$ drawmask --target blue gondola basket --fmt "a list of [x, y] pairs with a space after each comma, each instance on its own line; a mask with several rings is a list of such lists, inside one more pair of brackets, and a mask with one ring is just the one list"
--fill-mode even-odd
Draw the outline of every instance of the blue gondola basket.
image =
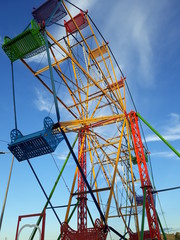
[[8, 147], [8, 148], [18, 161], [21, 161], [33, 158], [39, 156], [40, 156], [54, 152], [58, 145], [63, 139], [63, 137], [61, 133], [58, 129], [53, 129], [53, 127], [54, 123], [50, 117], [46, 117], [44, 120], [44, 129], [40, 131], [24, 136], [22, 134], [18, 129], [13, 129], [11, 132], [11, 142]]

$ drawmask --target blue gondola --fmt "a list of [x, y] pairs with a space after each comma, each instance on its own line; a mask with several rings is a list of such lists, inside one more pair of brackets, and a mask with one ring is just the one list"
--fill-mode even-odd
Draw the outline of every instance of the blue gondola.
[[46, 117], [44, 120], [44, 129], [40, 131], [24, 136], [22, 134], [18, 129], [13, 129], [10, 134], [11, 138], [11, 142], [8, 147], [11, 152], [16, 158], [19, 161], [27, 160], [28, 159], [43, 155], [54, 152], [59, 143], [63, 140], [63, 138], [59, 130], [57, 129], [53, 129], [53, 127], [54, 123], [50, 117]]

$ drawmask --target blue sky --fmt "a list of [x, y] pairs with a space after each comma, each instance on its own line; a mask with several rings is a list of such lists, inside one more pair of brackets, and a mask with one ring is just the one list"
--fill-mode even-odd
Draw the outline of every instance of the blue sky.
[[[115, 55], [125, 75], [138, 111], [158, 131], [180, 152], [180, 110], [179, 106], [180, 68], [180, 34], [179, 30], [180, 22], [180, 2], [176, 0], [170, 1], [166, 0], [158, 2], [154, 0], [147, 2], [138, 0], [132, 1], [100, 1], [91, 0], [87, 1], [79, 0], [74, 3], [84, 10], [88, 9], [90, 15], [101, 31]], [[15, 235], [17, 219], [18, 215], [41, 211], [45, 199], [26, 162], [20, 163], [15, 160], [10, 188], [2, 228], [1, 239], [13, 239]], [[52, 99], [34, 79], [31, 73], [18, 61], [15, 64], [16, 93], [18, 125], [20, 130], [25, 134], [40, 130], [43, 125], [43, 118], [47, 115], [52, 104]], [[143, 126], [151, 157], [156, 188], [161, 189], [180, 185], [180, 160], [145, 126]], [[7, 151], [7, 144], [10, 140], [9, 133], [14, 127], [11, 80], [10, 61], [0, 48], [1, 75], [0, 102], [1, 119], [0, 132], [0, 151]], [[0, 40], [2, 44], [4, 35], [13, 37], [20, 33], [28, 24], [32, 18], [31, 13], [32, 7], [41, 5], [42, 1], [30, 1], [23, 4], [21, 0], [2, 2], [0, 13]], [[168, 227], [174, 231], [180, 231], [180, 207], [179, 203], [180, 195], [180, 190], [160, 193], [159, 196]], [[48, 157], [33, 159], [33, 165], [48, 193], [58, 173], [52, 161], [48, 162]], [[11, 154], [0, 155], [0, 209], [2, 205], [12, 157]], [[65, 199], [61, 198], [62, 193], [59, 189], [53, 199], [55, 205], [65, 204]], [[58, 148], [56, 153], [60, 155], [58, 164], [60, 168], [63, 163], [62, 159], [67, 154]], [[54, 222], [54, 215], [49, 212], [47, 222]], [[67, 170], [64, 174], [66, 181], [70, 183]], [[129, 110], [133, 106], [128, 102]], [[50, 184], [46, 184], [49, 176]], [[73, 166], [70, 162], [69, 169]], [[158, 211], [161, 211], [157, 203]], [[55, 222], [57, 229], [60, 228]], [[51, 224], [47, 224], [49, 229]]]

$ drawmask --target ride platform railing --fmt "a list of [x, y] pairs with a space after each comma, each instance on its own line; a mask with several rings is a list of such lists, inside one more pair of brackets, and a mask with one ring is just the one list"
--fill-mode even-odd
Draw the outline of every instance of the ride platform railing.
[[105, 228], [105, 227], [101, 222], [99, 219], [96, 219], [95, 223], [93, 228], [86, 228], [82, 230], [76, 231], [69, 227], [69, 225], [65, 222], [62, 224], [61, 229], [61, 240], [85, 240], [83, 239], [89, 240], [93, 239], [94, 240], [105, 240], [107, 237], [108, 230], [106, 229]]
[[[130, 230], [128, 230], [129, 236], [129, 240], [139, 240], [138, 235], [138, 233], [136, 233], [138, 232], [134, 233]], [[151, 231], [144, 231], [143, 236], [143, 240], [150, 240], [151, 239], [150, 232]]]

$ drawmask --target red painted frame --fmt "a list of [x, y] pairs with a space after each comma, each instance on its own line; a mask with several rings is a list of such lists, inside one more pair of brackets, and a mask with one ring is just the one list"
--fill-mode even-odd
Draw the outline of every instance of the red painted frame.
[[[85, 229], [87, 229], [87, 194], [83, 192], [85, 192], [87, 191], [87, 187], [80, 172], [78, 171], [78, 200], [80, 200], [80, 201], [77, 208], [77, 227], [79, 231], [81, 231]], [[87, 172], [86, 174], [87, 169], [86, 156], [86, 151], [85, 153], [86, 147], [86, 135], [85, 137], [86, 132], [83, 130], [79, 132], [78, 143], [78, 157], [80, 165], [84, 173], [84, 174], [86, 178]], [[80, 154], [81, 146], [82, 148], [81, 156]], [[84, 138], [84, 142], [83, 143], [83, 138]], [[83, 144], [83, 147], [82, 145]]]
[[45, 222], [46, 214], [44, 209], [43, 213], [32, 214], [26, 215], [22, 215], [18, 217], [18, 222], [17, 227], [15, 240], [17, 240], [19, 229], [19, 225], [22, 218], [27, 218], [31, 217], [42, 216], [43, 220], [42, 221], [42, 229], [41, 240], [44, 240], [45, 230]]
[[156, 239], [161, 240], [161, 237], [158, 222], [154, 203], [152, 191], [152, 187], [149, 176], [145, 157], [142, 141], [138, 124], [138, 117], [134, 111], [129, 112], [129, 117], [131, 128], [134, 143], [134, 147], [139, 171], [141, 183], [141, 187], [144, 193], [144, 187], [146, 187], [146, 210], [148, 222], [151, 238], [152, 239]]
[[74, 18], [67, 21], [67, 23], [64, 19], [64, 25], [66, 29], [67, 32], [70, 33], [74, 33], [79, 30], [77, 28], [74, 23], [74, 20], [80, 30], [84, 29], [88, 24], [87, 20], [84, 13], [81, 10], [79, 14], [78, 14], [74, 17], [72, 17]]

